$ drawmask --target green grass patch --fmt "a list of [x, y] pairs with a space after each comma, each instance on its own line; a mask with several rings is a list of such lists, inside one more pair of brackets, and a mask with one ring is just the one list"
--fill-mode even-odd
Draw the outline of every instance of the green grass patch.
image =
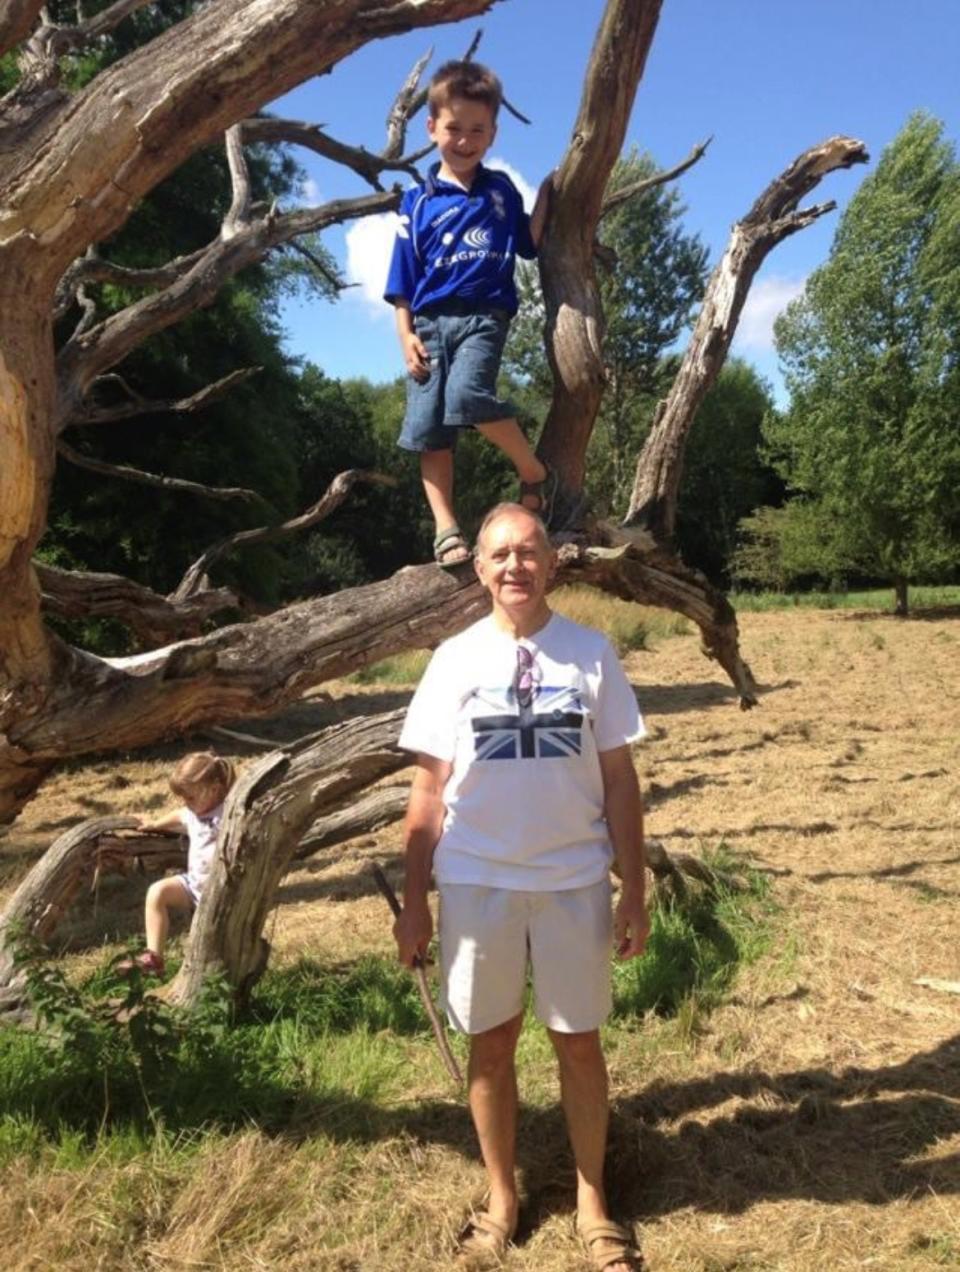
[[720, 884], [713, 894], [704, 891], [694, 894], [686, 905], [662, 904], [654, 907], [645, 957], [614, 965], [614, 1021], [634, 1022], [651, 1013], [671, 1017], [694, 1011], [698, 1014], [713, 1009], [728, 991], [739, 967], [756, 961], [769, 947], [772, 916], [776, 910], [766, 878], [754, 871], [742, 870], [721, 847], [708, 861], [718, 873], [737, 883], [735, 887]]
[[[740, 612], [762, 612], [795, 608], [826, 610], [836, 609], [892, 612], [894, 607], [893, 589], [874, 589], [869, 591], [784, 593], [770, 592], [735, 592], [729, 597], [735, 609]], [[909, 602], [911, 611], [960, 606], [960, 586], [916, 586], [909, 589]]]
[[346, 678], [349, 682], [364, 685], [378, 684], [401, 685], [417, 685], [429, 661], [431, 654], [429, 650], [409, 650], [386, 658], [358, 670]]
[[[254, 1127], [272, 1135], [307, 1125], [340, 1143], [367, 1142], [394, 1107], [433, 1072], [443, 1081], [429, 1026], [412, 976], [391, 959], [371, 955], [341, 966], [310, 959], [266, 973], [247, 1011], [235, 1016], [225, 986], [213, 983], [199, 1007], [188, 1016], [145, 994], [142, 983], [120, 978], [110, 965], [74, 986], [57, 967], [33, 954], [26, 965], [40, 1026], [35, 1030], [0, 1030], [0, 1166], [18, 1160], [81, 1169], [92, 1157], [121, 1164], [159, 1153], [173, 1160], [216, 1138]], [[744, 888], [700, 895], [688, 907], [657, 906], [646, 957], [615, 966], [615, 1008], [606, 1033], [629, 1038], [653, 1016], [675, 1019], [682, 1035], [695, 1037], [697, 1020], [723, 998], [739, 967], [767, 948], [771, 901], [762, 877], [742, 873]], [[520, 1043], [521, 1063], [554, 1085], [553, 1055], [544, 1031], [529, 1021]], [[719, 856], [713, 861], [726, 871], [736, 868]], [[466, 1044], [459, 1038], [454, 1046], [463, 1056]]]

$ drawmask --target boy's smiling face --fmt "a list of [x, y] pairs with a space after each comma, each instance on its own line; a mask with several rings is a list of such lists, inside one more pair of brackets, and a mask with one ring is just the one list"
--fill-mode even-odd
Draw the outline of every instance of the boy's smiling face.
[[451, 98], [448, 103], [440, 108], [436, 116], [427, 118], [427, 130], [432, 140], [437, 144], [441, 160], [440, 177], [469, 186], [478, 166], [495, 138], [496, 126], [491, 108], [486, 103], [463, 98]]

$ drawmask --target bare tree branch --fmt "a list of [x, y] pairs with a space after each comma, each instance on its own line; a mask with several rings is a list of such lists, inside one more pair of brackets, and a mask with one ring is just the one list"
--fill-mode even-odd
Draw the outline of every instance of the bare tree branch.
[[214, 615], [225, 610], [243, 608], [243, 601], [228, 588], [209, 589], [176, 603], [125, 577], [111, 574], [64, 570], [35, 560], [35, 568], [46, 613], [64, 619], [113, 619], [122, 622], [132, 630], [141, 649], [148, 649], [199, 636]]
[[153, 0], [115, 0], [115, 3], [102, 10], [97, 14], [85, 20], [73, 30], [76, 43], [86, 43], [110, 33], [129, 16], [153, 2]]
[[189, 568], [172, 596], [175, 601], [184, 600], [193, 595], [202, 587], [207, 570], [212, 563], [233, 548], [274, 541], [291, 536], [311, 527], [331, 514], [345, 499], [355, 484], [360, 483], [390, 486], [397, 485], [396, 478], [379, 473], [355, 469], [341, 473], [334, 478], [320, 499], [303, 513], [279, 525], [263, 527], [237, 532], [209, 548]]
[[694, 332], [667, 398], [660, 403], [638, 460], [633, 489], [624, 525], [645, 528], [664, 546], [672, 541], [686, 439], [700, 405], [719, 373], [735, 333], [754, 276], [771, 248], [836, 206], [831, 202], [799, 210], [797, 204], [829, 173], [868, 161], [864, 142], [838, 135], [806, 150], [764, 190], [744, 218], [735, 224], [726, 250], [709, 281]]
[[61, 430], [72, 420], [91, 383], [104, 372], [116, 365], [146, 338], [178, 322], [183, 316], [210, 302], [227, 279], [261, 258], [265, 252], [302, 234], [310, 233], [338, 222], [396, 208], [401, 197], [397, 191], [331, 202], [316, 208], [305, 208], [262, 218], [239, 230], [231, 240], [217, 239], [207, 247], [190, 269], [162, 291], [144, 298], [108, 318], [60, 351], [57, 361], [58, 385], [57, 427]]
[[119, 286], [153, 288], [168, 286], [186, 273], [202, 256], [208, 248], [204, 247], [159, 266], [138, 269], [120, 265], [99, 256], [93, 248], [71, 264], [58, 285], [54, 308], [54, 319], [58, 320], [65, 315], [73, 302], [78, 287], [84, 283], [111, 283]]
[[603, 318], [593, 252], [597, 226], [609, 177], [622, 148], [637, 88], [657, 26], [662, 0], [608, 0], [591, 55], [571, 142], [552, 179], [549, 212], [539, 252], [539, 265], [546, 313], [545, 342], [554, 383], [549, 413], [537, 451], [558, 473], [561, 483], [560, 498], [554, 503], [556, 525], [576, 518], [581, 502], [587, 449], [607, 378], [603, 353]]
[[[410, 119], [427, 98], [425, 94], [418, 94], [418, 88], [423, 71], [431, 59], [434, 51], [432, 46], [417, 61], [401, 87], [391, 107], [387, 120], [387, 141], [381, 157], [385, 160], [399, 159], [405, 145], [406, 129]], [[479, 32], [475, 40], [479, 41]]]
[[60, 439], [57, 444], [57, 451], [64, 459], [78, 467], [103, 475], [174, 492], [192, 494], [219, 501], [239, 500], [258, 503], [267, 502], [256, 492], [247, 488], [212, 487], [188, 480], [155, 474], [127, 466], [108, 463], [81, 454]]
[[606, 194], [599, 214], [601, 219], [629, 200], [642, 194], [651, 189], [675, 179], [697, 163], [706, 151], [714, 138], [710, 137], [703, 142], [695, 145], [685, 160], [670, 169], [655, 173], [648, 177]]
[[227, 394], [237, 386], [261, 371], [261, 366], [239, 369], [185, 398], [173, 400], [150, 400], [138, 395], [119, 375], [106, 375], [98, 378], [94, 383], [94, 387], [109, 380], [118, 381], [130, 398], [127, 402], [101, 408], [85, 401], [65, 426], [81, 426], [111, 423], [148, 414], [177, 413], [196, 413]]
[[75, 339], [91, 328], [96, 321], [97, 315], [96, 303], [87, 294], [85, 288], [82, 284], [76, 289], [75, 300], [83, 312], [70, 338]]
[[292, 240], [286, 247], [307, 259], [316, 272], [338, 293], [360, 285], [356, 283], [345, 283], [338, 275], [333, 272], [319, 256], [297, 240]]
[[247, 119], [240, 125], [244, 141], [249, 143], [290, 144], [302, 146], [332, 161], [350, 168], [377, 191], [382, 191], [384, 187], [380, 179], [384, 172], [402, 172], [415, 177], [417, 173], [414, 164], [433, 148], [432, 144], [410, 156], [402, 157], [378, 155], [361, 147], [351, 146], [331, 138], [318, 126], [299, 121], [266, 117]]
[[227, 240], [231, 239], [249, 224], [251, 197], [251, 189], [249, 169], [243, 151], [241, 125], [235, 125], [226, 132], [226, 151], [233, 193], [231, 205], [223, 219], [220, 235]]

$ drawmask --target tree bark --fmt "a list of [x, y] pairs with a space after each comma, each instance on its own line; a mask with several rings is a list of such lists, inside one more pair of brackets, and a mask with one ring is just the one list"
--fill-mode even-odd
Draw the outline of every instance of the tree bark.
[[185, 960], [169, 991], [169, 1002], [185, 1006], [195, 1002], [211, 975], [226, 973], [241, 1002], [265, 968], [270, 949], [262, 934], [266, 916], [273, 905], [276, 888], [309, 824], [319, 812], [407, 761], [395, 744], [403, 712], [395, 712], [377, 717], [362, 718], [328, 729], [316, 740], [290, 754], [274, 753], [256, 762], [242, 776], [228, 798], [218, 844], [217, 857], [197, 911]]
[[[42, 624], [39, 587], [30, 562], [45, 525], [54, 461], [54, 429], [71, 417], [63, 399], [75, 404], [79, 397], [61, 393], [57, 418], [51, 317], [58, 281], [75, 259], [121, 226], [136, 202], [192, 153], [287, 89], [324, 70], [372, 38], [483, 13], [492, 0], [213, 0], [183, 21], [103, 71], [81, 90], [71, 95], [58, 88], [55, 55], [0, 102], [0, 438], [4, 459], [0, 467], [0, 652], [0, 821], [23, 803], [51, 765], [52, 730], [45, 755], [23, 736], [44, 716], [50, 724], [65, 696], [78, 709], [84, 685], [99, 679], [103, 668], [49, 634]], [[109, 325], [85, 360], [76, 344], [67, 359], [70, 388], [79, 393], [86, 371], [101, 369], [108, 334], [122, 357], [124, 342]], [[42, 7], [8, 1], [0, 9], [0, 40], [11, 40], [30, 30]], [[243, 234], [226, 246], [242, 254]], [[195, 264], [186, 276], [196, 280], [204, 271]], [[145, 335], [150, 328], [143, 311], [139, 311]]]
[[902, 577], [898, 577], [894, 580], [895, 598], [895, 603], [894, 612], [897, 617], [907, 617], [909, 613], [909, 593], [908, 595], [909, 584], [907, 579]]
[[608, 179], [622, 147], [636, 91], [657, 26], [662, 0], [609, 0], [587, 70], [581, 102], [570, 145], [553, 178], [549, 214], [539, 254], [541, 280], [546, 310], [545, 342], [555, 388], [538, 452], [561, 476], [561, 495], [553, 519], [554, 526], [567, 526], [579, 520], [586, 451], [605, 385], [602, 312], [594, 265], [594, 245]]
[[131, 629], [141, 649], [151, 649], [182, 639], [201, 635], [215, 615], [225, 610], [245, 608], [243, 600], [227, 588], [214, 588], [195, 592], [183, 600], [161, 596], [150, 589], [122, 576], [80, 571], [68, 571], [37, 562], [35, 566], [44, 612], [62, 619], [80, 619], [103, 618], [119, 621]]

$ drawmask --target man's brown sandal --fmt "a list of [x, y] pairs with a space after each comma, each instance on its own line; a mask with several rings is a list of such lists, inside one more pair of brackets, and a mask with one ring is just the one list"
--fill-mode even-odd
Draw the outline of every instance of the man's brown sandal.
[[469, 546], [458, 526], [453, 526], [442, 532], [434, 539], [433, 547], [434, 559], [441, 568], [450, 569], [465, 564], [472, 559]]
[[485, 1211], [472, 1216], [460, 1234], [459, 1243], [459, 1261], [468, 1268], [496, 1267], [504, 1258], [516, 1230], [494, 1219]]
[[[582, 1226], [578, 1223], [577, 1230], [591, 1265], [599, 1272], [615, 1264], [624, 1264], [635, 1272], [644, 1272], [645, 1265], [641, 1251], [634, 1244], [630, 1233], [625, 1227], [608, 1220]], [[601, 1249], [592, 1248], [599, 1242], [605, 1243]]]

